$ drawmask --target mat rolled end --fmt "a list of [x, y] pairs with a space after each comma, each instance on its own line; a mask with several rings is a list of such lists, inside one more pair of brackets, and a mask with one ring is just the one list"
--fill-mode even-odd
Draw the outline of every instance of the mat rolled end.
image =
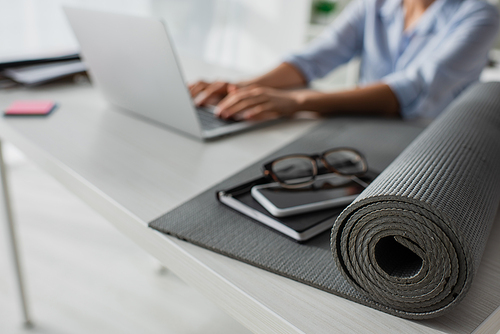
[[364, 294], [369, 296], [387, 312], [410, 319], [421, 319], [435, 317], [455, 306], [465, 295], [469, 286], [467, 279], [474, 272], [472, 259], [466, 257], [470, 252], [466, 249], [467, 245], [455, 234], [449, 222], [442, 218], [446, 215], [426, 204], [399, 196], [378, 196], [366, 198], [354, 204], [342, 213], [332, 231], [332, 249], [337, 266], [354, 287]]

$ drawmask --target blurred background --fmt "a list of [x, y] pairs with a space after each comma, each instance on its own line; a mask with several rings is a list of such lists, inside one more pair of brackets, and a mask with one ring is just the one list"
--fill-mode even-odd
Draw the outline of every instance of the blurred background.
[[[21, 59], [49, 57], [78, 53], [79, 47], [62, 10], [62, 6], [73, 6], [141, 16], [152, 16], [160, 18], [165, 22], [181, 60], [187, 57], [252, 75], [266, 71], [279, 63], [283, 56], [301, 47], [320, 33], [342, 10], [350, 0], [95, 0], [0, 0], [0, 64]], [[339, 69], [327, 78], [314, 83], [318, 88], [342, 88], [356, 84], [357, 72], [356, 61], [349, 65]], [[493, 3], [500, 7], [499, 0], [488, 0]], [[500, 35], [495, 46], [500, 49]]]
[[239, 0], [62, 0], [25, 0], [15, 1], [1, 0], [2, 8], [0, 15], [0, 39], [2, 46], [0, 53], [0, 61], [25, 55], [63, 53], [78, 51], [78, 46], [62, 10], [63, 5], [136, 15], [160, 17], [166, 22], [178, 52], [196, 56], [215, 64], [246, 70], [261, 70], [276, 63], [282, 54], [301, 45], [305, 36], [306, 22], [309, 15], [310, 7], [309, 0], [275, 0], [271, 1]]
[[[21, 254], [25, 269], [28, 294], [36, 327], [29, 329], [22, 327], [20, 307], [17, 297], [5, 228], [0, 229], [0, 333], [247, 333], [248, 331], [224, 313], [202, 295], [188, 286], [127, 239], [122, 236], [108, 223], [25, 158], [15, 147], [6, 145], [6, 158], [9, 171], [15, 218], [18, 225]], [[60, 0], [0, 0], [0, 64], [36, 58], [54, 57], [78, 54], [79, 48], [62, 10], [63, 5], [80, 7], [134, 15], [160, 17], [165, 21], [181, 59], [190, 58], [251, 75], [265, 71], [279, 63], [284, 55], [298, 49], [321, 32], [342, 10], [350, 0]], [[316, 88], [335, 89], [355, 85], [357, 76], [357, 62], [353, 61], [326, 78], [314, 83]], [[500, 36], [495, 47], [500, 49]], [[73, 218], [68, 221], [68, 211]], [[498, 7], [498, 1], [492, 0]]]
[[[159, 17], [165, 22], [181, 60], [195, 58], [201, 61], [252, 75], [263, 72], [278, 64], [283, 57], [290, 52], [300, 49], [303, 45], [316, 36], [340, 13], [349, 0], [172, 0], [0, 0], [0, 64], [25, 59], [52, 57], [79, 53], [78, 44], [64, 15], [62, 6], [72, 6], [134, 15]], [[324, 81], [330, 86], [341, 87], [354, 84], [357, 71], [355, 64], [349, 74], [346, 67], [340, 69], [328, 78], [319, 82], [319, 88]]]

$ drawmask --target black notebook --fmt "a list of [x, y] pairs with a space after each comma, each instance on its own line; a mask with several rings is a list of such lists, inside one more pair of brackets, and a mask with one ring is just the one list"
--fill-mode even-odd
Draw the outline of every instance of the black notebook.
[[274, 217], [252, 197], [250, 191], [243, 192], [232, 194], [231, 192], [219, 191], [217, 197], [221, 202], [235, 210], [297, 241], [302, 242], [307, 240], [331, 228], [337, 217], [346, 206], [296, 215], [288, 217]]
[[[338, 206], [327, 209], [305, 213], [284, 217], [275, 217], [270, 213], [252, 197], [251, 192], [252, 187], [259, 184], [266, 183], [265, 178], [259, 178], [242, 184], [227, 190], [217, 192], [217, 197], [220, 202], [268, 227], [269, 227], [299, 242], [303, 242], [327, 230], [331, 229], [337, 217], [349, 203], [342, 206]], [[369, 183], [379, 174], [373, 171], [368, 171], [364, 176], [359, 178], [364, 182]]]

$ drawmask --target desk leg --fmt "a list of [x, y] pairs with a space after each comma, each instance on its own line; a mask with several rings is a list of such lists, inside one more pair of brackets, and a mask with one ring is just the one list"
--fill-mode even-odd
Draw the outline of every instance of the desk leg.
[[2, 200], [3, 210], [5, 214], [5, 219], [7, 224], [7, 228], [10, 239], [11, 253], [12, 253], [15, 270], [20, 298], [21, 302], [25, 326], [32, 327], [32, 325], [28, 309], [28, 304], [26, 296], [26, 291], [24, 286], [19, 253], [18, 248], [15, 228], [12, 211], [7, 180], [6, 170], [3, 157], [2, 143], [0, 140], [0, 168], [2, 191]]

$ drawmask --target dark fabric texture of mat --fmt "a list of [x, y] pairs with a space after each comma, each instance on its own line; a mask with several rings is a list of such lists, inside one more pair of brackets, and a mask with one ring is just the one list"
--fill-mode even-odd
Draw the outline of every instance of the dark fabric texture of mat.
[[[307, 134], [177, 208], [150, 223], [150, 227], [230, 257], [389, 313], [408, 318], [423, 318], [437, 315], [447, 308], [440, 303], [437, 310], [420, 296], [425, 286], [416, 285], [416, 289], [397, 286], [407, 294], [398, 299], [387, 295], [387, 284], [402, 279], [396, 275], [419, 276], [412, 274], [419, 262], [407, 249], [419, 254], [409, 243], [393, 237], [390, 233], [397, 230], [396, 235], [405, 237], [417, 228], [408, 225], [411, 220], [421, 222], [412, 216], [429, 212], [427, 220], [436, 219], [438, 228], [445, 225], [456, 233], [449, 245], [431, 247], [433, 240], [429, 239], [422, 249], [430, 252], [436, 250], [436, 254], [425, 257], [424, 261], [436, 261], [423, 264], [419, 272], [425, 270], [424, 266], [442, 266], [446, 276], [442, 280], [461, 282], [462, 290], [452, 289], [452, 295], [459, 293], [449, 303], [454, 304], [462, 297], [477, 267], [498, 201], [491, 186], [485, 184], [490, 180], [499, 188], [498, 175], [491, 175], [491, 170], [481, 165], [499, 164], [490, 154], [498, 153], [498, 116], [494, 117], [490, 109], [500, 110], [500, 84], [475, 86], [450, 108], [442, 118], [422, 133], [414, 143], [391, 166], [360, 197], [364, 199], [377, 198], [378, 194], [411, 198], [404, 205], [412, 204], [425, 198], [424, 208], [417, 213], [411, 212], [400, 221], [390, 216], [386, 223], [382, 215], [376, 217], [383, 225], [407, 224], [400, 229], [393, 227], [380, 231], [397, 241], [383, 240], [388, 246], [377, 252], [370, 249], [355, 251], [366, 254], [364, 260], [352, 252], [348, 267], [343, 254], [335, 251], [345, 240], [347, 249], [352, 250], [351, 239], [344, 236], [346, 226], [354, 228], [348, 235], [358, 232], [356, 222], [364, 220], [353, 220], [354, 214], [344, 214], [333, 232], [334, 239], [330, 240], [330, 232], [325, 232], [302, 245], [217, 202], [215, 192], [232, 187], [260, 175], [263, 163], [282, 155], [296, 153], [313, 153], [336, 147], [353, 147], [364, 153], [372, 170], [384, 171], [422, 131], [422, 125], [402, 121], [360, 118], [338, 118], [327, 120]], [[379, 263], [394, 276], [386, 275], [379, 285], [386, 288], [377, 290], [369, 284], [371, 276], [362, 276], [362, 281], [356, 280], [362, 271], [376, 263], [376, 259], [386, 257], [388, 264]], [[457, 253], [456, 260], [447, 260], [448, 249], [454, 248], [454, 240], [465, 247]], [[350, 206], [347, 212], [370, 211], [362, 200]], [[418, 300], [416, 304], [425, 304], [421, 310], [407, 309], [406, 302], [413, 300], [406, 296], [415, 296]], [[440, 229], [422, 225], [421, 239], [431, 231], [440, 236], [447, 232], [435, 232]], [[406, 255], [391, 262], [394, 254], [385, 254], [395, 245], [397, 252]], [[462, 259], [467, 265], [465, 278], [459, 274]], [[438, 215], [452, 213], [460, 208], [460, 214], [441, 219]], [[424, 152], [427, 146], [434, 154], [413, 156], [414, 152]], [[468, 111], [472, 116], [465, 118], [470, 128], [464, 129], [462, 120]], [[436, 212], [430, 208], [434, 200], [442, 204]], [[441, 190], [446, 192], [448, 204], [440, 200]], [[474, 190], [472, 204], [468, 203], [470, 189]], [[334, 262], [330, 242], [334, 243], [334, 256], [340, 255]], [[471, 172], [470, 178], [455, 175]], [[424, 179], [416, 171], [427, 172]], [[463, 149], [448, 152], [457, 145]], [[407, 260], [411, 259], [408, 264], [394, 266]], [[496, 134], [488, 130], [496, 127]], [[336, 242], [338, 237], [344, 238], [340, 243]], [[428, 296], [433, 298], [434, 288]], [[426, 182], [436, 189], [429, 189]], [[354, 240], [354, 245], [359, 246], [358, 240]], [[379, 293], [371, 296], [371, 290]], [[474, 222], [478, 227], [464, 221]], [[384, 202], [376, 203], [383, 207]]]

